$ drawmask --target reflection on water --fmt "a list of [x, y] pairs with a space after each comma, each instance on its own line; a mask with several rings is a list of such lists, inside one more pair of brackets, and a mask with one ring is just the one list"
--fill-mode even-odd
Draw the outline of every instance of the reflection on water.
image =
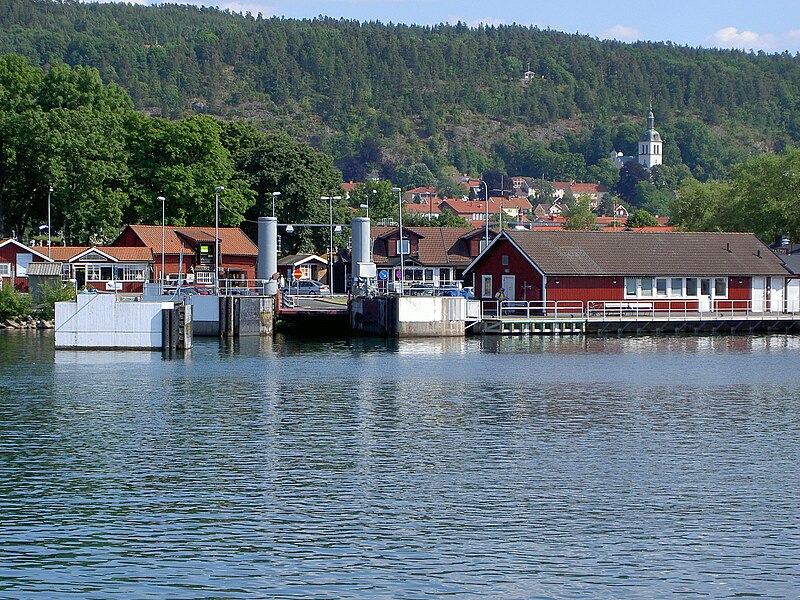
[[0, 597], [54, 597], [404, 597], [437, 596], [639, 598], [755, 595], [796, 598], [800, 552], [799, 472], [800, 395], [796, 385], [798, 337], [482, 338], [427, 340], [248, 338], [220, 342], [200, 339], [184, 356], [134, 352], [54, 352], [49, 334], [0, 334]]

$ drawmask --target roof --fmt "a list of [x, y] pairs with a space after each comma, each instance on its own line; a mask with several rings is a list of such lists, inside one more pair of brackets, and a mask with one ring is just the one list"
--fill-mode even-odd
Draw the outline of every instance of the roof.
[[406, 211], [410, 213], [427, 214], [431, 214], [440, 215], [440, 205], [442, 201], [438, 199], [434, 199], [430, 202], [418, 203], [406, 203], [403, 208]]
[[[40, 251], [35, 248], [26, 245], [13, 238], [7, 238], [7, 239], [0, 241], [0, 248], [10, 244], [16, 245], [21, 250], [25, 252], [29, 252], [36, 255], [45, 260], [49, 260], [47, 256]], [[40, 247], [45, 254], [47, 250], [46, 247]]]
[[[404, 227], [403, 232], [409, 231], [418, 236], [417, 252], [410, 257], [423, 265], [468, 265], [472, 259], [467, 237], [476, 230], [468, 227]], [[385, 264], [391, 262], [388, 254], [387, 241], [387, 236], [398, 231], [398, 227], [372, 227], [371, 234], [373, 238], [373, 261], [379, 264]]]
[[495, 197], [494, 196], [490, 198], [490, 202], [494, 202], [504, 209], [510, 209], [514, 208], [528, 210], [533, 207], [527, 197], [521, 196]]
[[284, 256], [277, 261], [277, 266], [295, 266], [311, 262], [317, 262], [320, 264], [327, 264], [326, 259], [314, 254], [307, 254], [297, 254]]
[[53, 261], [71, 262], [74, 260], [79, 259], [90, 251], [95, 250], [110, 257], [116, 261], [131, 262], [153, 262], [154, 260], [152, 249], [145, 247], [87, 246], [52, 246], [50, 254]]
[[62, 271], [62, 263], [58, 262], [31, 262], [27, 268], [27, 276], [60, 276]]
[[[487, 208], [485, 200], [469, 200], [447, 199], [440, 204], [440, 208], [447, 207], [451, 209], [455, 214], [462, 215], [466, 214], [471, 215], [477, 213], [485, 213]], [[488, 201], [488, 213], [495, 214], [501, 211], [500, 204], [491, 199]]]
[[648, 233], [634, 232], [511, 231], [504, 234], [547, 275], [687, 276], [786, 275], [787, 271], [780, 260], [754, 234], [738, 233], [700, 233], [690, 232]]
[[[173, 227], [169, 226], [164, 229], [165, 235], [164, 244], [165, 254], [173, 254], [177, 255], [188, 250], [194, 250], [193, 246], [199, 241], [206, 241], [215, 242], [215, 227]], [[220, 255], [258, 256], [258, 248], [239, 227], [219, 227]], [[145, 245], [150, 247], [154, 253], [161, 255], [162, 229], [161, 225], [133, 224], [126, 226], [134, 232]], [[121, 244], [122, 235], [114, 244]]]

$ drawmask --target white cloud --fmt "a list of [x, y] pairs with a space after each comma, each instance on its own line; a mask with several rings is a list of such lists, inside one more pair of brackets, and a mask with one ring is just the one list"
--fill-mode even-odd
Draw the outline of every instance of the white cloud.
[[601, 33], [600, 37], [603, 39], [613, 39], [626, 42], [639, 40], [643, 37], [641, 32], [634, 28], [623, 25], [616, 25]]
[[[734, 27], [726, 27], [717, 31], [706, 39], [706, 43], [712, 46], [722, 48], [734, 48], [746, 50], [762, 50], [773, 51], [782, 46], [778, 37], [773, 34], [760, 34], [756, 32], [746, 30], [740, 31]], [[799, 32], [790, 32], [786, 36], [787, 41], [791, 39], [791, 34]]]
[[467, 22], [467, 25], [471, 27], [479, 27], [480, 25], [491, 26], [500, 26], [505, 24], [504, 20], [497, 18], [487, 17], [485, 18], [475, 19]]

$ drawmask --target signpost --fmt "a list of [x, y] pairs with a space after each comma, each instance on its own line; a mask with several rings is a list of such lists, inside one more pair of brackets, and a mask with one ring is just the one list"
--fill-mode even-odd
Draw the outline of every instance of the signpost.
[[301, 293], [300, 292], [299, 287], [299, 281], [302, 277], [303, 273], [301, 269], [299, 268], [295, 268], [293, 272], [293, 277], [296, 282], [298, 282], [297, 285], [297, 294]]

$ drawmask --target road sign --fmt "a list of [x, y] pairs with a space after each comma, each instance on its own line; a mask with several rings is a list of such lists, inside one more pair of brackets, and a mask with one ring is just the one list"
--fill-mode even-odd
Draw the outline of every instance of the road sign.
[[301, 269], [298, 268], [293, 271], [293, 276], [296, 280], [300, 280], [302, 277], [303, 273]]
[[378, 275], [379, 279], [383, 280], [387, 280], [388, 278], [389, 273], [387, 269], [381, 269], [378, 273]]

